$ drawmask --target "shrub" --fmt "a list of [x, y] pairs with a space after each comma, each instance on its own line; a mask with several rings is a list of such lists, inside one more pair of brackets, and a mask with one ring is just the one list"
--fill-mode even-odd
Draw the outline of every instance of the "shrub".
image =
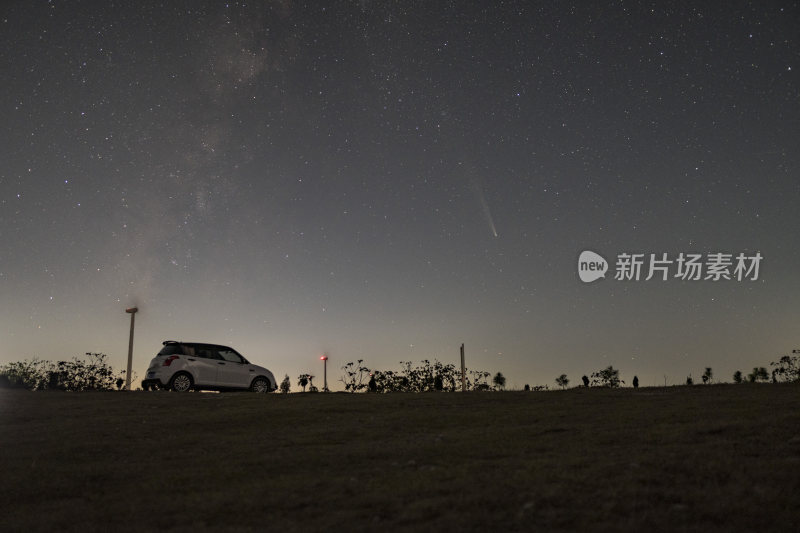
[[106, 361], [106, 354], [87, 352], [85, 360], [76, 357], [69, 361], [61, 361], [54, 363], [50, 361], [34, 359], [30, 361], [14, 362], [0, 367], [0, 375], [4, 375], [10, 386], [17, 386], [35, 390], [51, 389], [69, 391], [106, 390], [114, 390], [115, 385], [124, 382], [124, 371], [117, 375]]
[[4, 376], [8, 382], [10, 387], [27, 388], [33, 390], [41, 390], [46, 389], [50, 381], [50, 374], [54, 368], [53, 362], [45, 361], [34, 358], [35, 359], [9, 363], [0, 367], [0, 375]]
[[769, 363], [775, 367], [772, 374], [776, 381], [789, 382], [800, 381], [800, 356], [793, 356], [785, 355], [777, 362]]
[[488, 383], [488, 379], [491, 373], [484, 371], [475, 371], [469, 370], [468, 373], [474, 378], [471, 380], [467, 379], [467, 389], [475, 391], [485, 391], [492, 390]]
[[[371, 370], [363, 364], [363, 360], [348, 363], [342, 367], [344, 374], [340, 379], [345, 385], [345, 389], [350, 392], [358, 392], [364, 390], [378, 393], [401, 392], [455, 391], [460, 390], [461, 374], [453, 364], [444, 364], [438, 361], [422, 360], [420, 365], [415, 365], [411, 362], [400, 362], [401, 371], [391, 371]], [[491, 390], [487, 381], [491, 373], [482, 371], [468, 371], [466, 377], [467, 390]]]
[[369, 385], [363, 381], [370, 375], [370, 371], [367, 367], [363, 365], [363, 360], [359, 359], [356, 364], [350, 362], [342, 367], [344, 374], [340, 380], [344, 383], [346, 391], [354, 393], [365, 389]]
[[769, 375], [765, 367], [754, 367], [752, 372], [748, 375], [748, 379], [751, 383], [764, 382], [769, 381]]
[[608, 368], [592, 373], [592, 384], [604, 387], [615, 388], [619, 387], [620, 383], [624, 383], [619, 378], [619, 370], [613, 368], [613, 366], [606, 367]]

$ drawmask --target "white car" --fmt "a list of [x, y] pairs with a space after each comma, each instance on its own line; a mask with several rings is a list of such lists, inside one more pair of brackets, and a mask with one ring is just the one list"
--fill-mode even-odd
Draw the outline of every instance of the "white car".
[[252, 364], [235, 350], [226, 346], [192, 342], [164, 341], [163, 347], [156, 357], [152, 359], [142, 384], [144, 390], [163, 388], [175, 391], [202, 390], [251, 390], [255, 392], [271, 392], [278, 388], [273, 374], [265, 368]]

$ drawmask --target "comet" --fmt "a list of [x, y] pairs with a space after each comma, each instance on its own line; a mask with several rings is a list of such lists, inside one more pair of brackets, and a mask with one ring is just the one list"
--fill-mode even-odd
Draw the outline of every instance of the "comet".
[[473, 190], [481, 208], [485, 219], [493, 236], [497, 239], [498, 234], [492, 215], [481, 184], [478, 179], [472, 179], [470, 182], [470, 188]]

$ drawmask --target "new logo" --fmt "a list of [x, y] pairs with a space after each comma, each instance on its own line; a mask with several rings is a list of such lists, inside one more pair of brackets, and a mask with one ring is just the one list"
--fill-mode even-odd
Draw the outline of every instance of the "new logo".
[[604, 258], [595, 252], [586, 250], [581, 253], [578, 260], [578, 273], [581, 280], [586, 283], [592, 282], [600, 278], [604, 278], [608, 268], [608, 263]]

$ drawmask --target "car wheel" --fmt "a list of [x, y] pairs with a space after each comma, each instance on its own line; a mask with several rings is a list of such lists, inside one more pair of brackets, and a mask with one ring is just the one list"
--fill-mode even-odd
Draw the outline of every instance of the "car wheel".
[[251, 386], [251, 391], [259, 393], [268, 393], [271, 389], [271, 385], [269, 381], [265, 378], [259, 377], [254, 380]]
[[169, 385], [169, 389], [178, 392], [182, 392], [189, 391], [193, 385], [193, 381], [190, 375], [182, 372], [174, 375], [170, 381]]

